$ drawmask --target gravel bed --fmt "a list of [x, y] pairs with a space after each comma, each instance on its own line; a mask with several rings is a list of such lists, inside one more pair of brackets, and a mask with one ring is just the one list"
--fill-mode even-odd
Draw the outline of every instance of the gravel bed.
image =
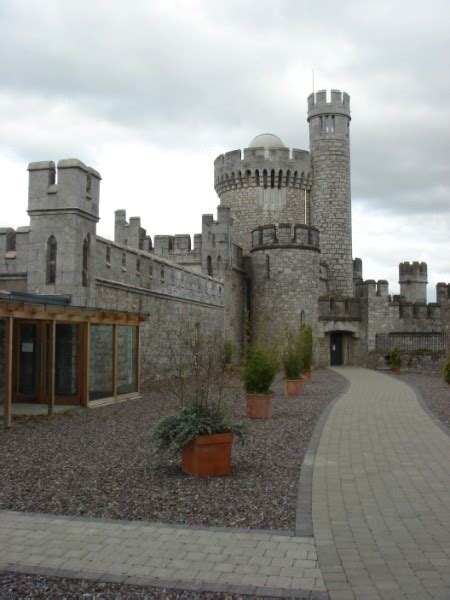
[[399, 378], [416, 388], [420, 393], [431, 411], [448, 427], [450, 427], [450, 388], [447, 383], [443, 380], [442, 376], [411, 373], [402, 373]]
[[[15, 426], [0, 435], [0, 508], [13, 510], [198, 525], [272, 529], [292, 531], [295, 526], [295, 511], [300, 467], [315, 425], [323, 410], [345, 387], [345, 378], [327, 369], [316, 369], [313, 374], [313, 379], [299, 399], [287, 399], [282, 393], [282, 381], [276, 383], [272, 418], [267, 420], [249, 420], [249, 432], [244, 445], [234, 444], [232, 474], [227, 477], [196, 478], [185, 475], [181, 470], [178, 458], [171, 460], [156, 454], [150, 433], [159, 417], [176, 409], [176, 402], [166, 394], [150, 394], [140, 399], [104, 407], [47, 417], [14, 419]], [[229, 396], [235, 415], [244, 415], [244, 396], [242, 390]]]
[[[164, 589], [152, 587], [96, 582], [84, 580], [52, 577], [36, 576], [20, 574], [10, 573], [0, 573], [0, 597], [5, 600], [39, 599], [46, 598], [70, 600], [136, 600], [153, 599], [170, 600], [174, 599], [187, 600], [234, 600], [254, 598], [254, 596], [226, 593], [196, 592], [174, 589]], [[306, 597], [295, 596], [294, 592], [290, 598], [299, 600]], [[268, 600], [274, 598], [271, 596], [261, 596], [257, 598]]]

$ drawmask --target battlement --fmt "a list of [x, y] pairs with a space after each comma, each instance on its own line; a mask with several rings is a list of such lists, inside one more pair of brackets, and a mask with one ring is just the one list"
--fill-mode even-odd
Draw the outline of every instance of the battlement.
[[436, 299], [438, 303], [441, 303], [446, 304], [450, 303], [450, 283], [440, 282], [436, 284]]
[[326, 296], [319, 298], [319, 320], [323, 320], [327, 321], [331, 320], [338, 321], [356, 321], [361, 320], [361, 306], [360, 301], [356, 298], [344, 298], [331, 296]]
[[321, 90], [309, 95], [308, 100], [308, 123], [314, 116], [325, 115], [344, 115], [350, 119], [350, 97], [347, 93], [332, 89], [330, 101], [327, 101], [327, 90]]
[[120, 244], [149, 252], [152, 250], [152, 242], [151, 237], [147, 235], [146, 230], [141, 225], [141, 221], [140, 217], [130, 217], [128, 222], [126, 218], [126, 212], [123, 208], [115, 211], [115, 218], [114, 241]]
[[427, 265], [425, 262], [421, 262], [415, 261], [411, 263], [406, 261], [399, 264], [399, 274], [400, 282], [406, 279], [410, 279], [413, 281], [427, 282]]
[[308, 248], [319, 251], [319, 233], [318, 229], [302, 224], [271, 224], [258, 227], [252, 231], [252, 251], [261, 249], [270, 248], [289, 247]]
[[49, 211], [62, 209], [82, 211], [88, 217], [98, 220], [99, 208], [99, 189], [101, 177], [97, 171], [91, 167], [85, 165], [81, 160], [70, 158], [59, 161], [56, 168], [53, 161], [32, 162], [28, 165], [29, 177], [29, 192], [28, 211], [30, 215], [37, 214], [43, 211]]
[[300, 189], [310, 189], [312, 181], [311, 176], [311, 165], [309, 152], [303, 150], [284, 148], [249, 147], [244, 149], [242, 158], [241, 150], [230, 151], [217, 157], [214, 163], [215, 183], [215, 189], [219, 196], [229, 190], [256, 187], [281, 189], [285, 188]]

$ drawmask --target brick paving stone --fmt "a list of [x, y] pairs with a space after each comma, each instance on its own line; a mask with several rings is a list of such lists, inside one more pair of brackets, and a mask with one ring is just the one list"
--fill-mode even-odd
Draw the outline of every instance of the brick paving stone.
[[[135, 524], [116, 522], [109, 519], [97, 519], [78, 517], [59, 517], [0, 510], [0, 569], [13, 567], [26, 572], [38, 567], [42, 574], [73, 576], [84, 578], [115, 577], [119, 581], [160, 581], [172, 583], [200, 586], [205, 592], [217, 589], [278, 590], [281, 595], [303, 593], [308, 597], [312, 591], [321, 592], [326, 588], [318, 566], [314, 541], [310, 538], [257, 532], [227, 531], [190, 527], [184, 528], [154, 523], [136, 522]], [[293, 577], [282, 577], [281, 571], [299, 561]]]
[[314, 463], [312, 512], [317, 555], [330, 598], [409, 598], [415, 596], [423, 598], [450, 597], [449, 578], [443, 574], [450, 569], [450, 471], [450, 436], [433, 422], [423, 409], [414, 391], [398, 379], [365, 369], [346, 367], [335, 369], [350, 381], [350, 388], [332, 407], [322, 432]]

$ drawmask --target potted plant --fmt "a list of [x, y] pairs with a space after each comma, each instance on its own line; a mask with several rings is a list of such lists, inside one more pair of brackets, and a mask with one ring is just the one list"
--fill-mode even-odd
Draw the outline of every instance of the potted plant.
[[234, 341], [230, 340], [226, 340], [223, 345], [224, 351], [224, 370], [228, 372], [233, 372], [233, 359], [235, 355], [236, 351], [236, 345]]
[[227, 385], [226, 375], [223, 370], [224, 345], [220, 333], [205, 333], [201, 330], [200, 323], [196, 323], [187, 325], [170, 336], [169, 349], [172, 366], [172, 375], [166, 382], [166, 387], [179, 401], [179, 407], [176, 413], [164, 417], [159, 421], [153, 431], [153, 436], [159, 449], [172, 454], [181, 453], [182, 470], [189, 474], [198, 477], [228, 475], [231, 470], [232, 442], [235, 437], [242, 442], [246, 427], [245, 423], [233, 419], [225, 399], [235, 391]]
[[398, 374], [400, 373], [400, 369], [402, 365], [402, 357], [400, 348], [396, 347], [391, 351], [389, 355], [389, 359], [388, 360], [390, 369], [392, 373]]
[[273, 393], [270, 391], [270, 387], [276, 375], [278, 366], [276, 356], [274, 352], [259, 345], [248, 346], [244, 367], [244, 381], [246, 392], [246, 416], [253, 418], [271, 418]]
[[301, 330], [294, 332], [288, 331], [286, 336], [287, 338], [286, 347], [282, 355], [282, 359], [285, 376], [285, 392], [287, 396], [299, 396], [303, 390], [303, 380], [301, 375], [302, 361]]
[[444, 380], [448, 385], [450, 388], [450, 354], [444, 364], [443, 370], [443, 374]]
[[302, 368], [301, 366], [302, 377], [306, 383], [311, 380], [311, 372], [313, 361], [313, 335], [312, 326], [309, 324], [305, 325], [304, 323], [301, 327], [300, 336], [301, 358]]

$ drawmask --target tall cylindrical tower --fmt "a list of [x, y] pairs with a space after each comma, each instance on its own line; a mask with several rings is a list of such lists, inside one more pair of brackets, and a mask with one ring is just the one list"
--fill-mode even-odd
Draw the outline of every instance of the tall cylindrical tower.
[[252, 233], [252, 301], [251, 305], [252, 325], [252, 339], [259, 342], [267, 342], [282, 347], [285, 341], [287, 330], [294, 331], [303, 323], [310, 323], [315, 327], [318, 317], [319, 267], [320, 260], [319, 245], [319, 232], [315, 228], [300, 224], [274, 224], [258, 227]]
[[326, 90], [322, 90], [308, 96], [308, 117], [310, 137], [310, 150], [313, 179], [311, 198], [311, 224], [320, 230], [320, 244], [322, 259], [328, 263], [329, 292], [336, 295], [353, 296], [353, 277], [351, 219], [350, 154], [349, 128], [350, 120], [350, 96], [337, 90], [331, 90], [331, 101], [327, 103]]
[[220, 206], [229, 208], [233, 223], [233, 234], [235, 243], [242, 247], [244, 254], [249, 254], [251, 249], [251, 231], [258, 226], [273, 223], [285, 223], [289, 222], [310, 224], [310, 208], [311, 170], [309, 153], [303, 150], [289, 149], [275, 134], [266, 134], [257, 135], [241, 155], [241, 150], [230, 151], [217, 157], [214, 164], [215, 178], [215, 188], [220, 200]]

